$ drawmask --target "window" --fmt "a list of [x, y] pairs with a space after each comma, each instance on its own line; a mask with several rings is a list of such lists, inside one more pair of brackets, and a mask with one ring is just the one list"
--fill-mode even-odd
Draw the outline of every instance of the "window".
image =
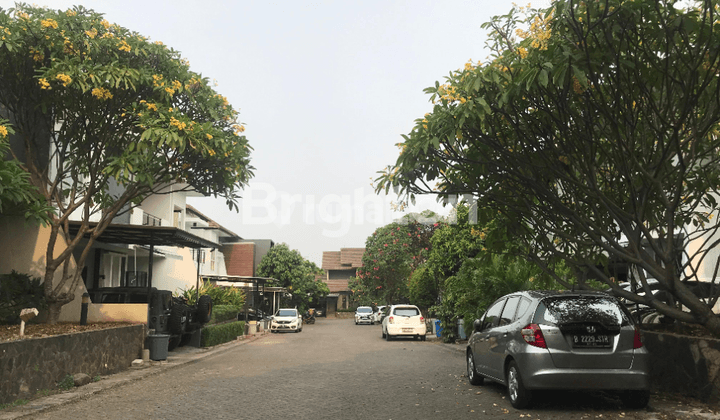
[[420, 315], [419, 310], [416, 308], [395, 308], [394, 312], [393, 310], [393, 315], [409, 317], [416, 316]]
[[509, 297], [500, 317], [499, 326], [507, 325], [513, 322], [515, 318], [515, 314], [520, 298], [519, 296], [513, 296]]
[[483, 329], [491, 328], [497, 326], [499, 322], [500, 316], [506, 300], [504, 298], [497, 301], [488, 309], [484, 318], [483, 325]]

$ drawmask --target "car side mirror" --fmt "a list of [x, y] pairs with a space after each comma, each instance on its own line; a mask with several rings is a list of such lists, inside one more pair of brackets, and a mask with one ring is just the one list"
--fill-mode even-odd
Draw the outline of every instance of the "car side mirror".
[[482, 331], [483, 327], [483, 322], [479, 319], [475, 319], [473, 323], [473, 327], [475, 332], [479, 332]]

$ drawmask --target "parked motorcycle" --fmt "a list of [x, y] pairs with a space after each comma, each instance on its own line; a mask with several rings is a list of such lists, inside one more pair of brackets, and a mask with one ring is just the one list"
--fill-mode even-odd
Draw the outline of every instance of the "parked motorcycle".
[[303, 316], [303, 322], [307, 324], [314, 324], [315, 322], [315, 318], [314, 309], [310, 308], [312, 309], [307, 310]]

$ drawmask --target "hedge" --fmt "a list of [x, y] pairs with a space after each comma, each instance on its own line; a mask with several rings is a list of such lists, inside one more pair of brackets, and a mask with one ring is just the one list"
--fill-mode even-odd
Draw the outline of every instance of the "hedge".
[[201, 338], [201, 347], [208, 347], [224, 343], [235, 340], [239, 336], [244, 335], [245, 323], [244, 321], [236, 321], [227, 323], [207, 326], [202, 329]]
[[237, 320], [237, 316], [239, 311], [237, 307], [233, 305], [214, 305], [213, 308], [211, 318], [209, 323], [214, 324], [221, 323], [226, 321]]

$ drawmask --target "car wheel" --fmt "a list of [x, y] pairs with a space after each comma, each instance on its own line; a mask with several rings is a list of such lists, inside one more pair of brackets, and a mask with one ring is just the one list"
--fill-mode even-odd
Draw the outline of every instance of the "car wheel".
[[641, 409], [646, 407], [649, 401], [650, 395], [649, 391], [634, 390], [632, 391], [627, 391], [623, 392], [620, 396], [623, 403], [626, 407], [634, 409]]
[[421, 341], [426, 341], [426, 337], [427, 336], [423, 335], [420, 337]]
[[173, 305], [169, 319], [169, 329], [172, 334], [181, 335], [185, 333], [187, 328], [187, 306], [183, 304], [176, 304]]
[[172, 336], [169, 338], [168, 347], [168, 351], [171, 351], [175, 349], [180, 343], [182, 337], [178, 335], [179, 336]]
[[471, 385], [483, 385], [485, 379], [477, 372], [475, 367], [474, 358], [470, 349], [467, 349], [467, 376], [469, 381]]
[[386, 334], [384, 330], [385, 329], [381, 329], [382, 338], [384, 339], [386, 338]]
[[203, 324], [205, 324], [209, 322], [211, 318], [212, 312], [212, 298], [208, 295], [204, 295], [199, 298], [197, 307], [198, 321]]
[[390, 336], [389, 330], [386, 334], [386, 341], [391, 341], [392, 339], [391, 334]]
[[507, 375], [506, 375], [508, 387], [508, 393], [510, 401], [513, 407], [517, 409], [521, 409], [529, 407], [531, 403], [532, 397], [531, 391], [528, 390], [524, 387], [522, 378], [516, 362], [515, 361], [511, 361], [507, 369]]

